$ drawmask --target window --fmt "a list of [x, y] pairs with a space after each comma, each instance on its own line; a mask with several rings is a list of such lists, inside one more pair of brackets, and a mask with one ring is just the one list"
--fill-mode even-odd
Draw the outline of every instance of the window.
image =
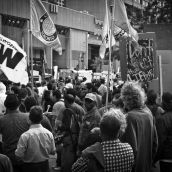
[[63, 7], [65, 6], [65, 0], [49, 0], [49, 2]]

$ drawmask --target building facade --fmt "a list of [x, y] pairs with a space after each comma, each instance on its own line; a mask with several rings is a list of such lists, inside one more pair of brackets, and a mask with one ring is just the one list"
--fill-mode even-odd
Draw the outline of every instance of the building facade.
[[[31, 43], [30, 28], [30, 0], [0, 0], [0, 33], [5, 36], [17, 42], [26, 52], [28, 56], [28, 66], [30, 63], [31, 46], [33, 48], [34, 70], [40, 70], [40, 66], [43, 66], [43, 62], [46, 62], [47, 69], [53, 70], [53, 66], [57, 66], [62, 69], [92, 69], [96, 71], [98, 65], [100, 65], [99, 54], [99, 48], [101, 44], [101, 30], [103, 25], [103, 21], [105, 12], [105, 1], [103, 0], [44, 0], [43, 3], [51, 17], [56, 26], [58, 33], [59, 38], [61, 42], [63, 51], [62, 50], [62, 55], [60, 55], [49, 47], [47, 47], [33, 36]], [[144, 5], [142, 0], [125, 0], [126, 5], [129, 6], [126, 8], [135, 8], [140, 11], [141, 11]]]

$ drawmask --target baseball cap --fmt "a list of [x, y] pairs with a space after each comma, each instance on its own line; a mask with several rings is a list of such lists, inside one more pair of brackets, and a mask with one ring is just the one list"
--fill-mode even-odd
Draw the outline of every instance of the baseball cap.
[[92, 93], [88, 93], [87, 95], [86, 93], [85, 99], [89, 99], [96, 102], [96, 96]]

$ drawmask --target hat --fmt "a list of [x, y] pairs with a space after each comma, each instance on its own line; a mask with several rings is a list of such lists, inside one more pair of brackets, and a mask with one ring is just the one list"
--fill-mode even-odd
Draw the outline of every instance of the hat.
[[65, 86], [66, 89], [72, 88], [73, 90], [73, 85], [71, 83], [67, 83]]
[[4, 100], [4, 104], [6, 108], [14, 110], [17, 109], [17, 108], [20, 104], [20, 102], [18, 98], [15, 94], [8, 94], [5, 101]]
[[96, 102], [96, 96], [92, 93], [88, 93], [87, 95], [86, 93], [85, 99], [89, 99]]

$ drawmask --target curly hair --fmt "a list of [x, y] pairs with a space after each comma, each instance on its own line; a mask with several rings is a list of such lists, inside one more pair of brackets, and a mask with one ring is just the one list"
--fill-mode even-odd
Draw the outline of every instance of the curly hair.
[[124, 103], [124, 105], [127, 110], [131, 110], [136, 108], [140, 108], [144, 106], [145, 104], [146, 99], [146, 95], [144, 90], [138, 82], [126, 82], [123, 86], [121, 90], [121, 97]]

